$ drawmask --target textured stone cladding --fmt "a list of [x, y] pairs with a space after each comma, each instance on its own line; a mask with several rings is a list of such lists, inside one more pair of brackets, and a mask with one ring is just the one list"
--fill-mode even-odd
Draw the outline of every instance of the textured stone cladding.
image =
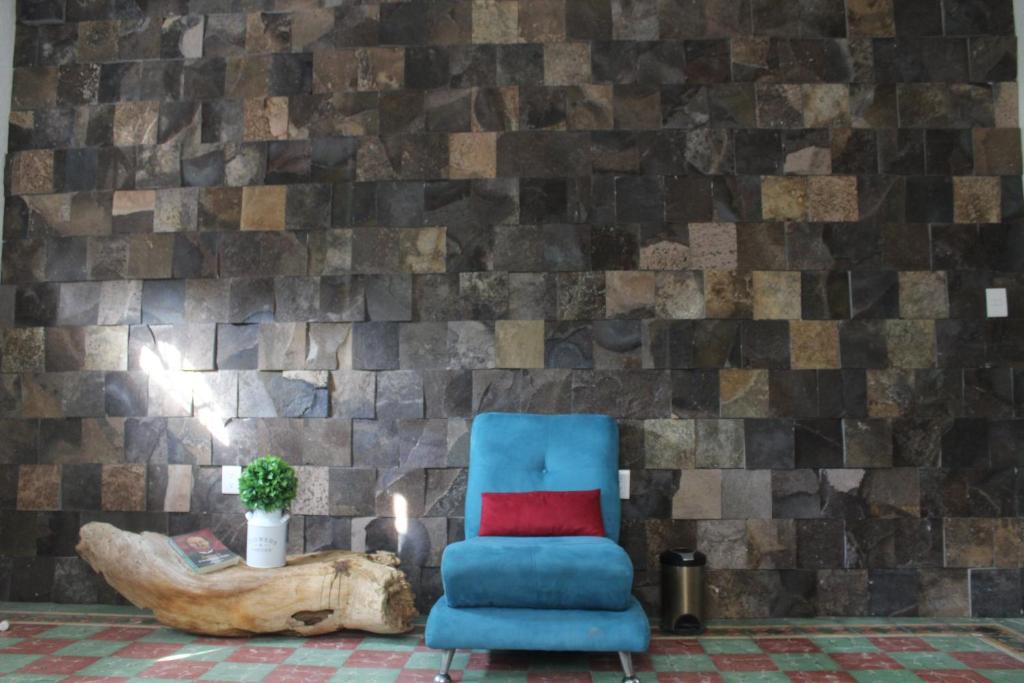
[[[0, 300], [0, 600], [110, 601], [115, 597], [74, 554], [77, 528], [90, 520], [175, 534], [207, 525], [238, 551], [246, 538], [239, 499], [220, 494], [220, 468], [274, 452], [296, 465], [302, 485], [290, 528], [290, 550], [396, 548], [395, 501], [401, 495], [410, 520], [400, 551], [423, 610], [439, 595], [441, 550], [461, 538], [469, 428], [478, 411], [600, 412], [620, 420], [622, 467], [632, 470], [632, 496], [624, 504], [622, 541], [636, 564], [636, 591], [649, 606], [657, 604], [659, 550], [692, 543], [707, 553], [710, 613], [717, 616], [1021, 614], [1024, 537], [1024, 209], [1011, 0], [422, 0], [388, 3], [301, 0], [20, 0]], [[1009, 319], [985, 319], [986, 287], [1008, 288]]]

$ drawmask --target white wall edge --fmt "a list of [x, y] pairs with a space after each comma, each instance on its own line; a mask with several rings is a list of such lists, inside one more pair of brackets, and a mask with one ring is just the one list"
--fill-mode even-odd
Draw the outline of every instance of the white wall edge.
[[[15, 0], [0, 0], [0, 228], [2, 228], [5, 202], [5, 193], [1, 190], [4, 186], [4, 171], [6, 167], [6, 161], [13, 74], [13, 61], [15, 42], [15, 25], [16, 21]], [[2, 254], [2, 242], [0, 242], [0, 254]], [[0, 273], [2, 273], [2, 261], [0, 261]]]

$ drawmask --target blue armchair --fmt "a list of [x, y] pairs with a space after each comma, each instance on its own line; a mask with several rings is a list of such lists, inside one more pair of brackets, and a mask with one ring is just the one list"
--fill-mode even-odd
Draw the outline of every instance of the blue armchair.
[[[630, 653], [647, 651], [650, 635], [649, 620], [631, 591], [633, 572], [630, 559], [617, 542], [620, 524], [617, 426], [610, 417], [599, 415], [545, 415], [486, 413], [475, 417], [471, 434], [469, 475], [465, 513], [465, 540], [446, 546], [441, 565], [444, 593], [431, 610], [426, 627], [427, 646], [445, 650], [435, 683], [450, 683], [449, 671], [455, 649], [580, 651], [618, 651], [625, 672], [624, 683], [636, 683]], [[482, 492], [519, 492], [539, 490], [582, 490], [600, 489], [605, 537], [479, 537]]]

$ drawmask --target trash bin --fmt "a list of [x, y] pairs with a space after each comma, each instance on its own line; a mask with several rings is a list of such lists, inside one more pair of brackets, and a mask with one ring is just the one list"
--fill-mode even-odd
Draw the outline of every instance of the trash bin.
[[660, 553], [661, 577], [661, 630], [672, 633], [695, 635], [703, 633], [705, 629], [705, 623], [703, 609], [703, 569], [706, 564], [706, 556], [698, 551], [686, 548], [673, 548]]

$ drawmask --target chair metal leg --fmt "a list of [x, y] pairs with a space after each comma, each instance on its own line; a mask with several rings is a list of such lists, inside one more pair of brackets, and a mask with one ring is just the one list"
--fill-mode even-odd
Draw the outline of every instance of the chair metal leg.
[[439, 673], [434, 678], [434, 683], [452, 683], [452, 680], [449, 674], [455, 652], [455, 649], [447, 649], [442, 654], [442, 659]]
[[630, 652], [621, 651], [618, 653], [624, 673], [623, 683], [640, 683], [639, 680], [635, 675], [635, 671], [633, 666], [632, 657]]

